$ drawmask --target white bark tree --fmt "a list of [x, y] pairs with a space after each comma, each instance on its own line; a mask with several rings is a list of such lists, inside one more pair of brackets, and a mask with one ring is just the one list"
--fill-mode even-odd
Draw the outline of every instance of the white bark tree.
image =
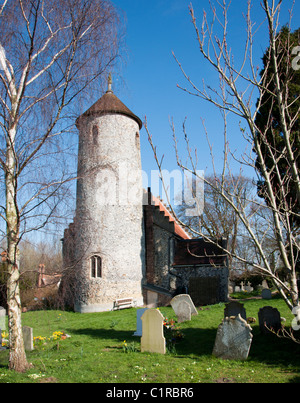
[[[67, 133], [74, 120], [69, 120], [75, 100], [79, 106], [80, 96], [90, 96], [91, 84], [99, 85], [118, 58], [121, 31], [116, 10], [109, 0], [64, 0], [63, 2], [55, 0], [4, 0], [0, 6], [0, 167], [3, 173], [2, 184], [5, 191], [5, 204], [1, 205], [0, 217], [6, 224], [7, 258], [6, 266], [8, 276], [7, 293], [10, 347], [9, 368], [21, 372], [28, 368], [23, 342], [21, 320], [21, 305], [19, 289], [20, 268], [19, 263], [19, 243], [24, 233], [43, 227], [55, 213], [59, 200], [59, 193], [71, 176], [67, 169], [61, 149], [63, 147], [62, 134]], [[77, 106], [76, 114], [82, 113]]]
[[[285, 147], [279, 156], [287, 161], [290, 169], [283, 178], [279, 170], [278, 154], [267, 141], [266, 133], [259, 129], [255, 123], [256, 117], [265, 93], [269, 92], [266, 73], [261, 75], [254, 59], [255, 33], [253, 29], [254, 24], [251, 17], [251, 1], [249, 0], [245, 16], [247, 35], [243, 57], [235, 59], [228, 41], [230, 1], [220, 0], [217, 9], [211, 6], [210, 15], [204, 11], [201, 27], [198, 27], [193, 6], [190, 4], [189, 10], [203, 62], [207, 63], [219, 78], [219, 87], [206, 83], [203, 77], [191, 78], [179, 60], [174, 56], [187, 82], [188, 87], [178, 86], [185, 92], [212, 104], [221, 112], [224, 123], [224, 163], [220, 181], [214, 181], [204, 178], [205, 183], [213, 189], [234, 213], [255, 248], [257, 256], [252, 260], [226, 249], [226, 252], [239, 261], [251, 265], [257, 270], [270, 278], [293, 313], [298, 313], [298, 321], [300, 317], [299, 297], [297, 283], [296, 263], [300, 252], [299, 231], [291, 231], [289, 216], [298, 213], [291, 209], [283, 191], [279, 192], [282, 202], [278, 209], [278, 190], [272, 186], [271, 176], [276, 172], [279, 181], [292, 181], [296, 188], [297, 202], [300, 203], [300, 191], [299, 164], [292, 143], [293, 124], [299, 117], [299, 109], [291, 116], [291, 108], [288, 99], [283, 95], [288, 93], [288, 88], [282, 88], [279, 65], [281, 61], [277, 55], [276, 44], [278, 29], [278, 19], [282, 1], [263, 0], [261, 6], [265, 14], [266, 33], [269, 37], [269, 65], [275, 73], [272, 77], [275, 83], [276, 93], [272, 93], [274, 104], [280, 111], [282, 131]], [[256, 152], [255, 158], [251, 153], [242, 155], [239, 162], [253, 168], [259, 178], [263, 177], [268, 197], [268, 206], [259, 200], [256, 195], [248, 202], [255, 206], [254, 211], [269, 211], [261, 215], [264, 225], [260, 224], [260, 237], [256, 228], [257, 222], [252, 220], [253, 216], [246, 213], [243, 201], [233, 187], [229, 189], [224, 186], [226, 177], [232, 175], [229, 162], [228, 117], [231, 113], [240, 120], [241, 134]], [[188, 135], [184, 129], [184, 137], [187, 147], [188, 163], [183, 163], [174, 127], [172, 126], [178, 166], [184, 171], [191, 173], [197, 178], [197, 153], [192, 152]], [[274, 263], [274, 256], [265, 245], [269, 233], [275, 234], [277, 255]], [[146, 122], [146, 129], [159, 169], [161, 169], [161, 161]], [[289, 276], [289, 285], [280, 280], [277, 271], [279, 264], [284, 267]], [[273, 167], [267, 166], [261, 145], [262, 141], [273, 159]], [[209, 240], [205, 231], [189, 227], [195, 236], [201, 236]], [[262, 170], [258, 173], [256, 167], [256, 157]], [[235, 65], [234, 60], [239, 60], [239, 66]], [[292, 55], [293, 49], [286, 49]], [[286, 66], [291, 69], [293, 64]], [[299, 100], [300, 93], [295, 101]], [[202, 85], [197, 84], [198, 79]]]

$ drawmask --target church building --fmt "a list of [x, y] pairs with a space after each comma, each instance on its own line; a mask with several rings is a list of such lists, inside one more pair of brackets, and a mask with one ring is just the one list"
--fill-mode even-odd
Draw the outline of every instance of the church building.
[[109, 79], [108, 90], [101, 98], [77, 119], [76, 123], [79, 133], [78, 164], [76, 200], [76, 208], [74, 220], [64, 232], [63, 247], [64, 274], [61, 283], [60, 292], [65, 304], [70, 306], [77, 312], [99, 312], [113, 309], [117, 300], [126, 299], [134, 301], [134, 305], [152, 307], [168, 305], [173, 296], [179, 293], [189, 293], [196, 306], [228, 301], [228, 277], [227, 258], [222, 249], [227, 246], [221, 238], [217, 243], [206, 242], [202, 239], [193, 239], [176, 221], [168, 209], [160, 199], [151, 194], [151, 189], [143, 190], [140, 145], [141, 120], [124, 105], [114, 94]]

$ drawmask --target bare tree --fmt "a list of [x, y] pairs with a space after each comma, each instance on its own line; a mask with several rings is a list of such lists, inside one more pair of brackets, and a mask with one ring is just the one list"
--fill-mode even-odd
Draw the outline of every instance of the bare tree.
[[[252, 180], [242, 175], [241, 173], [233, 175], [228, 174], [223, 177], [214, 172], [214, 174], [206, 175], [205, 180], [214, 186], [212, 187], [206, 183], [204, 187], [204, 193], [203, 214], [189, 217], [186, 212], [189, 207], [182, 197], [183, 202], [176, 208], [176, 213], [178, 218], [187, 225], [213, 239], [225, 238], [227, 241], [227, 248], [230, 252], [228, 262], [229, 271], [234, 270], [240, 272], [249, 270], [247, 262], [254, 261], [255, 252], [251, 240], [241, 224], [234, 210], [228, 204], [220, 194], [221, 188], [234, 203], [240, 202], [249, 220], [251, 219], [257, 237], [262, 237], [261, 219], [262, 209], [253, 203], [253, 199], [257, 202], [255, 198], [256, 192], [256, 187]], [[238, 254], [246, 260], [245, 265], [236, 260], [233, 256]], [[268, 237], [269, 241], [271, 237], [270, 231], [267, 231]], [[189, 204], [193, 202], [188, 200]], [[192, 196], [196, 198], [196, 194]]]
[[[67, 156], [69, 144], [62, 135], [68, 133], [74, 121], [69, 118], [80, 113], [80, 101], [86, 96], [91, 97], [92, 85], [98, 86], [118, 59], [121, 33], [117, 12], [109, 0], [46, 0], [4, 0], [0, 7], [0, 163], [3, 175], [1, 179], [5, 196], [5, 205], [1, 206], [0, 216], [6, 225], [7, 255], [6, 267], [8, 274], [7, 294], [10, 343], [9, 368], [21, 372], [28, 368], [23, 342], [21, 320], [21, 306], [19, 288], [20, 269], [19, 264], [19, 243], [24, 233], [44, 227], [56, 213], [60, 200], [67, 194], [64, 186], [73, 176], [68, 170]], [[75, 99], [77, 107], [75, 111], [74, 104]]]
[[[189, 10], [201, 55], [204, 60], [219, 77], [219, 87], [208, 84], [201, 78], [201, 85], [197, 85], [197, 79], [193, 80], [186, 71], [178, 59], [174, 56], [188, 84], [189, 87], [177, 86], [184, 91], [214, 105], [221, 113], [224, 124], [224, 163], [220, 183], [204, 178], [205, 183], [219, 195], [234, 213], [250, 239], [259, 258], [249, 259], [236, 252], [225, 250], [233, 257], [252, 266], [261, 273], [271, 278], [291, 311], [298, 313], [298, 321], [300, 316], [299, 297], [297, 283], [296, 263], [300, 253], [299, 231], [292, 231], [289, 225], [291, 214], [296, 214], [295, 209], [291, 209], [284, 190], [289, 188], [288, 183], [292, 181], [297, 195], [297, 203], [300, 203], [300, 186], [298, 162], [292, 142], [293, 125], [299, 117], [299, 109], [292, 108], [286, 96], [288, 89], [282, 87], [279, 65], [281, 60], [276, 51], [276, 44], [278, 28], [278, 19], [282, 1], [263, 0], [261, 6], [265, 14], [266, 34], [269, 38], [268, 53], [269, 51], [268, 63], [273, 72], [271, 78], [275, 83], [276, 92], [271, 93], [267, 81], [271, 77], [266, 73], [260, 74], [260, 70], [255, 64], [254, 58], [255, 34], [253, 30], [254, 24], [251, 17], [251, 4], [249, 0], [245, 17], [247, 35], [242, 58], [238, 58], [240, 65], [234, 65], [234, 57], [228, 39], [229, 23], [228, 25], [229, 2], [222, 0], [218, 2], [218, 9], [211, 5], [211, 23], [207, 13], [203, 12], [202, 27], [198, 27], [193, 6], [190, 4]], [[263, 178], [268, 199], [267, 205], [255, 197], [248, 201], [255, 207], [253, 212], [261, 211], [260, 230], [259, 237], [257, 230], [257, 221], [253, 221], [253, 215], [248, 215], [243, 201], [233, 187], [228, 191], [224, 185], [224, 178], [231, 174], [229, 162], [230, 149], [228, 143], [228, 118], [230, 114], [236, 116], [245, 126], [240, 123], [240, 132], [256, 153], [255, 159], [251, 153], [243, 154], [239, 162], [253, 168], [253, 172], [257, 173], [258, 179]], [[256, 117], [267, 91], [272, 95], [274, 104], [279, 111], [282, 129], [281, 135], [284, 140], [285, 147], [280, 150], [280, 158], [284, 158], [289, 166], [289, 172], [283, 177], [279, 170], [279, 154], [268, 141], [266, 135], [268, 128], [261, 130], [255, 123]], [[173, 130], [178, 167], [197, 176], [197, 153], [192, 152], [187, 133], [183, 131], [189, 158], [188, 163], [182, 163], [177, 138]], [[270, 231], [275, 235], [277, 253], [272, 255], [266, 245]], [[278, 277], [279, 264], [284, 267], [289, 277], [289, 286]], [[146, 122], [149, 140], [160, 169], [161, 163]], [[281, 186], [279, 190], [273, 187], [271, 177], [277, 174], [278, 183], [284, 182], [285, 186]], [[268, 158], [273, 158], [273, 166], [265, 162], [266, 154], [262, 150], [262, 143], [268, 151]], [[204, 231], [190, 228], [197, 235], [209, 239]], [[258, 173], [256, 169], [256, 157], [262, 170]], [[293, 49], [288, 49], [290, 60]], [[289, 63], [286, 68], [292, 69], [293, 64]], [[294, 102], [299, 100], [299, 93]], [[281, 200], [279, 209], [278, 196]], [[268, 71], [267, 65], [264, 72]]]

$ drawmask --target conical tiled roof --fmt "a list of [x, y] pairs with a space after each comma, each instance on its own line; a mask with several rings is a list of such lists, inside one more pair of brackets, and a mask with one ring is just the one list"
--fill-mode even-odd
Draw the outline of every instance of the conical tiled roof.
[[104, 95], [85, 112], [76, 120], [76, 125], [78, 125], [80, 119], [88, 116], [95, 115], [99, 116], [107, 114], [119, 114], [131, 117], [134, 120], [138, 123], [140, 130], [142, 127], [142, 121], [122, 103], [114, 93], [109, 89]]

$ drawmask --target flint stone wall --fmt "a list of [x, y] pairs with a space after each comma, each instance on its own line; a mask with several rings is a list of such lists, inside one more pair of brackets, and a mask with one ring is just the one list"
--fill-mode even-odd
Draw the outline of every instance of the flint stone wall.
[[[73, 272], [76, 279], [75, 296], [75, 310], [82, 312], [95, 312], [112, 308], [113, 300], [120, 298], [133, 297], [140, 306], [143, 302], [141, 286], [144, 272], [144, 252], [142, 246], [143, 240], [141, 167], [139, 137], [139, 127], [136, 121], [123, 115], [105, 115], [98, 117], [90, 116], [81, 121], [79, 140], [77, 195], [76, 215], [74, 221], [75, 230], [74, 251], [74, 261], [77, 262]], [[90, 271], [90, 258], [93, 254], [100, 256], [102, 261], [102, 278], [91, 278]]]
[[[190, 286], [190, 280], [195, 278], [199, 279], [216, 278], [218, 285], [214, 288], [213, 295], [202, 298], [200, 305], [210, 304], [228, 301], [228, 280], [229, 272], [227, 267], [223, 266], [211, 266], [207, 265], [187, 266], [173, 266], [174, 250], [175, 246], [174, 241], [174, 224], [169, 222], [166, 218], [163, 213], [158, 210], [154, 210], [154, 226], [155, 262], [154, 285], [164, 288], [174, 295], [178, 292], [182, 294], [182, 290], [186, 290], [190, 294], [189, 290]], [[198, 305], [196, 300], [194, 304]]]
[[[227, 267], [198, 266], [192, 267], [189, 266], [185, 267], [177, 267], [172, 269], [172, 273], [176, 274], [175, 286], [176, 288], [180, 286], [187, 289], [188, 294], [190, 294], [196, 306], [199, 305], [211, 304], [228, 301], [228, 276], [229, 272]], [[213, 280], [215, 277], [217, 286], [209, 293], [207, 293], [207, 286], [203, 283], [203, 290], [201, 293], [201, 279], [205, 280], [209, 279]], [[198, 284], [195, 291], [195, 295], [193, 295], [192, 286], [192, 282], [196, 280]], [[198, 291], [200, 295], [197, 295]]]

